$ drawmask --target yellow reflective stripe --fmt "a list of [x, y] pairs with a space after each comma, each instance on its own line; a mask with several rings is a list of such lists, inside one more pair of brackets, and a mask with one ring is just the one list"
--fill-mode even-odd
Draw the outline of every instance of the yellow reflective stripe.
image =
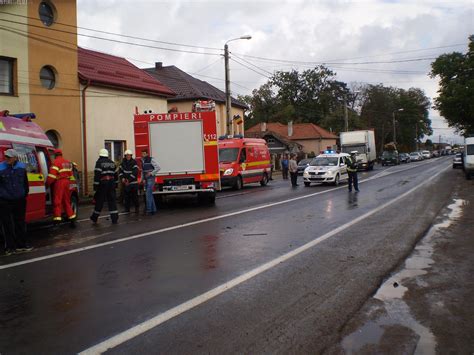
[[55, 217], [54, 216], [53, 221], [60, 221], [63, 219], [60, 217]]
[[200, 176], [201, 180], [218, 180], [219, 178], [219, 174], [201, 174]]
[[72, 171], [72, 169], [61, 169], [60, 168], [59, 173], [64, 172]]
[[73, 216], [68, 217], [70, 220], [76, 218], [76, 214], [71, 215]]
[[31, 182], [35, 182], [44, 181], [43, 175], [42, 174], [34, 173], [27, 173], [28, 181]]
[[217, 146], [218, 144], [218, 142], [216, 141], [205, 141], [204, 144], [204, 146]]
[[270, 161], [268, 160], [264, 161], [259, 161], [246, 163], [246, 167], [249, 167], [261, 165], [266, 165], [270, 164]]
[[48, 177], [55, 179], [57, 179], [57, 176], [53, 174], [48, 174]]
[[59, 168], [55, 166], [52, 166], [51, 169], [53, 169], [59, 171]]

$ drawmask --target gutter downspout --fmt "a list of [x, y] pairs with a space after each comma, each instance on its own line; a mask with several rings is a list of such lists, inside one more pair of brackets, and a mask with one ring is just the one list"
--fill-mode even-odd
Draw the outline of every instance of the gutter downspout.
[[86, 84], [82, 91], [82, 130], [83, 152], [83, 168], [84, 174], [83, 172], [84, 188], [84, 197], [88, 192], [88, 175], [87, 154], [87, 135], [86, 130], [87, 126], [86, 115], [86, 96], [85, 96], [87, 88], [90, 86], [90, 79], [88, 79]]

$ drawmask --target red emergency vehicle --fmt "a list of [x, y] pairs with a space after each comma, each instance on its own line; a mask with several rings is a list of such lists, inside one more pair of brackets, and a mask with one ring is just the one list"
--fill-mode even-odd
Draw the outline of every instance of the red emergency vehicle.
[[[11, 114], [7, 111], [0, 111], [0, 161], [4, 160], [4, 152], [8, 149], [14, 148], [19, 153], [18, 160], [26, 164], [29, 187], [29, 194], [27, 200], [26, 222], [31, 222], [38, 221], [52, 217], [52, 201], [50, 188], [45, 185], [51, 163], [54, 159], [53, 153], [55, 148], [40, 126], [30, 120], [36, 117], [33, 113], [23, 114]], [[75, 213], [77, 212], [78, 196], [78, 187], [75, 178], [71, 176], [69, 188], [71, 195], [71, 204]]]
[[148, 150], [150, 155], [157, 161], [161, 168], [157, 176], [154, 193], [160, 197], [165, 195], [180, 194], [184, 193], [197, 195], [202, 202], [215, 203], [216, 191], [220, 189], [220, 178], [219, 173], [217, 127], [215, 111], [204, 112], [184, 112], [134, 114], [135, 153], [138, 158], [143, 150]]
[[218, 144], [219, 148], [219, 155], [221, 182], [222, 186], [230, 186], [239, 191], [245, 184], [254, 183], [259, 183], [264, 187], [268, 182], [271, 177], [271, 160], [269, 150], [265, 140], [256, 138], [244, 138], [240, 136], [236, 138], [221, 137]]

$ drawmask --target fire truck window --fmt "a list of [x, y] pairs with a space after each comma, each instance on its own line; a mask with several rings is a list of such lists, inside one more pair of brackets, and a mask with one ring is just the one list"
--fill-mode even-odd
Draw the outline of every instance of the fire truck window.
[[26, 169], [28, 173], [37, 173], [39, 172], [39, 168], [38, 163], [36, 156], [35, 148], [31, 146], [18, 144], [14, 144], [13, 147], [18, 153], [18, 160], [26, 164]]
[[241, 150], [240, 158], [239, 162], [242, 163], [246, 161], [246, 150], [244, 149]]

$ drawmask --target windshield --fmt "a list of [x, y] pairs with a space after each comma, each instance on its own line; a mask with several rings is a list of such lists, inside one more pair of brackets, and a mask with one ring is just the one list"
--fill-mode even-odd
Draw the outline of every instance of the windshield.
[[385, 157], [391, 157], [397, 154], [396, 151], [383, 151], [382, 156]]
[[336, 157], [318, 157], [314, 159], [313, 159], [310, 164], [312, 166], [337, 166], [338, 160], [338, 158]]
[[239, 148], [222, 148], [220, 149], [219, 150], [219, 162], [235, 162], [237, 159], [239, 151]]
[[474, 155], [474, 144], [470, 144], [468, 145], [467, 146], [467, 155]]
[[366, 147], [365, 145], [355, 146], [357, 145], [353, 145], [349, 146], [342, 146], [342, 152], [347, 153], [351, 153], [352, 151], [356, 151], [360, 154], [362, 154], [366, 153]]

